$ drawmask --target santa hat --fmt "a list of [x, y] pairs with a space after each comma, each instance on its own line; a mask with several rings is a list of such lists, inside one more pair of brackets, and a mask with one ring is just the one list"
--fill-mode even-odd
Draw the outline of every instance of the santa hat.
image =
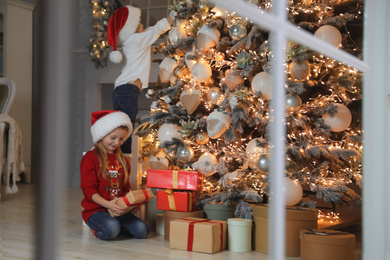
[[129, 129], [127, 138], [129, 137], [133, 129], [132, 124], [128, 115], [122, 112], [113, 110], [106, 110], [100, 111], [92, 112], [91, 119], [91, 132], [94, 144], [95, 144], [108, 134], [117, 128], [121, 126], [125, 126]]
[[110, 53], [109, 57], [112, 62], [117, 63], [121, 62], [122, 58], [121, 53], [117, 49], [117, 37], [122, 42], [124, 41], [133, 34], [134, 34], [137, 28], [140, 21], [141, 13], [141, 9], [128, 5], [127, 6], [117, 9], [110, 19], [108, 24], [107, 31], [107, 40], [108, 44], [112, 46], [114, 50]]

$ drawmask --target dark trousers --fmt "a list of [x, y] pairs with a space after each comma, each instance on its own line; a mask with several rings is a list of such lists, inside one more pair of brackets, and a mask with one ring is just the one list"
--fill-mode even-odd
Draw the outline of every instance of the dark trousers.
[[[135, 123], [136, 117], [138, 113], [138, 98], [140, 94], [140, 89], [136, 85], [130, 84], [124, 84], [115, 88], [113, 92], [112, 97], [113, 106], [114, 110], [118, 110], [124, 112], [129, 116], [133, 126], [133, 130], [135, 127]], [[121, 147], [122, 152], [127, 154], [131, 153], [131, 135], [123, 144]]]

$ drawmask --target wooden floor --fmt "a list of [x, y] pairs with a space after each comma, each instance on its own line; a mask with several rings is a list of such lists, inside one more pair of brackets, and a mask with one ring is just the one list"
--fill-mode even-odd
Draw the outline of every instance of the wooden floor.
[[[254, 251], [247, 253], [237, 253], [226, 250], [215, 254], [207, 254], [169, 249], [169, 241], [164, 240], [164, 237], [152, 232], [147, 239], [140, 240], [124, 237], [120, 237], [113, 241], [102, 241], [93, 236], [87, 227], [82, 225], [80, 203], [82, 196], [80, 189], [68, 189], [67, 200], [67, 205], [64, 211], [65, 217], [65, 224], [61, 238], [61, 247], [58, 259], [92, 259], [96, 260], [123, 259], [135, 259], [139, 260], [154, 259], [161, 257], [165, 259], [200, 259], [204, 260], [211, 259], [255, 259], [259, 260], [268, 259], [268, 255], [259, 253]], [[35, 254], [36, 232], [34, 226], [35, 221], [34, 219], [36, 203], [34, 199], [35, 186], [31, 184], [19, 184], [19, 192], [15, 194], [6, 196], [3, 194], [0, 204], [0, 259], [4, 260], [35, 259]], [[301, 259], [298, 257], [288, 257], [287, 260], [296, 260]]]

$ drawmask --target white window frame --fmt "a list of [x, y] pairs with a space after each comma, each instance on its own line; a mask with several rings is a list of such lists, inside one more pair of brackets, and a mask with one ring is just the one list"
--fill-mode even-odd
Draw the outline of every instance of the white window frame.
[[270, 259], [281, 260], [285, 258], [285, 245], [280, 241], [285, 241], [285, 224], [283, 187], [284, 163], [284, 126], [283, 121], [285, 108], [284, 69], [282, 62], [284, 55], [284, 43], [289, 39], [306, 46], [327, 56], [351, 66], [364, 73], [363, 94], [363, 125], [364, 133], [363, 184], [363, 259], [390, 259], [389, 239], [390, 233], [390, 226], [386, 220], [386, 216], [390, 216], [390, 207], [386, 207], [390, 201], [390, 183], [389, 172], [390, 160], [385, 160], [388, 156], [387, 147], [390, 147], [390, 140], [386, 136], [387, 131], [390, 130], [390, 113], [386, 113], [390, 106], [390, 84], [387, 88], [385, 82], [388, 82], [389, 69], [387, 65], [389, 54], [387, 47], [390, 40], [389, 22], [390, 4], [387, 0], [366, 1], [364, 16], [364, 62], [355, 57], [324, 42], [287, 21], [286, 0], [273, 0], [272, 13], [260, 12], [249, 4], [241, 0], [209, 0], [213, 3], [227, 10], [247, 18], [256, 24], [269, 30], [273, 39], [271, 47], [274, 57], [272, 72], [273, 86], [273, 103], [271, 104], [274, 109], [274, 126], [272, 141], [275, 146], [272, 159], [271, 173], [273, 197], [270, 213], [270, 241], [269, 245]]
[[[146, 28], [155, 25], [150, 23], [150, 11], [156, 9], [166, 8], [166, 12], [165, 17], [167, 17], [169, 13], [169, 7], [171, 4], [172, 0], [160, 0], [160, 4], [158, 5], [153, 5], [151, 4], [151, 0], [143, 0], [143, 2], [147, 2], [147, 5], [144, 7], [138, 7], [137, 5], [133, 5], [141, 9], [142, 13], [142, 15], [146, 15], [146, 24], [144, 24], [145, 29]], [[131, 6], [136, 1], [134, 0], [127, 0]]]

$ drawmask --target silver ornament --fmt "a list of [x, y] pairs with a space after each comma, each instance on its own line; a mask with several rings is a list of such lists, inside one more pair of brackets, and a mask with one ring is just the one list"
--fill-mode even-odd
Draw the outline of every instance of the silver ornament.
[[257, 165], [258, 169], [262, 171], [263, 172], [269, 172], [270, 170], [270, 159], [268, 155], [261, 155], [257, 163]]
[[247, 31], [245, 23], [241, 21], [238, 21], [230, 27], [229, 31], [229, 35], [230, 35], [232, 39], [238, 41], [242, 39], [247, 35]]
[[194, 158], [194, 152], [192, 148], [192, 147], [184, 145], [183, 145], [179, 147], [177, 151], [177, 156], [178, 160], [184, 163], [186, 163], [190, 161]]
[[301, 99], [298, 95], [294, 94], [287, 94], [286, 97], [286, 110], [289, 112], [294, 112], [299, 109], [299, 108], [302, 104], [302, 100]]
[[223, 101], [223, 97], [221, 89], [217, 87], [212, 87], [207, 93], [207, 97], [208, 101], [214, 105], [218, 105]]

